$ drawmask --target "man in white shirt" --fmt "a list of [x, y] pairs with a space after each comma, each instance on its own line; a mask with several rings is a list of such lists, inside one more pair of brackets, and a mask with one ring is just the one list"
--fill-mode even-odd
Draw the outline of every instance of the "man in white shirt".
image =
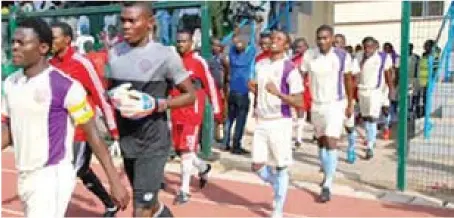
[[[346, 119], [344, 124], [347, 134], [348, 141], [347, 156], [347, 162], [351, 163], [352, 164], [355, 162], [356, 158], [355, 148], [356, 140], [355, 121], [355, 115], [352, 116]], [[346, 51], [346, 39], [344, 35], [342, 34], [336, 34], [335, 36], [334, 47], [342, 49]], [[359, 65], [357, 59], [354, 57], [349, 53], [347, 53], [351, 56], [352, 60], [352, 75], [356, 76], [360, 70], [359, 69]], [[356, 101], [355, 104], [356, 106]]]
[[324, 179], [320, 196], [320, 202], [328, 202], [331, 198], [331, 187], [337, 164], [337, 144], [341, 134], [345, 118], [353, 115], [352, 64], [352, 60], [345, 50], [333, 47], [333, 27], [326, 25], [322, 25], [316, 30], [317, 48], [306, 51], [304, 56], [305, 60], [301, 66], [302, 73], [309, 73], [310, 83], [310, 87], [312, 95], [312, 120], [320, 149], [319, 154], [324, 174]]
[[42, 19], [28, 18], [19, 23], [12, 40], [13, 58], [13, 64], [22, 68], [7, 78], [4, 84], [4, 95], [2, 95], [2, 150], [12, 144], [14, 145], [15, 161], [18, 172], [18, 194], [24, 206], [25, 217], [64, 217], [68, 205], [75, 185], [75, 173], [72, 163], [73, 157], [72, 148], [75, 126], [79, 125], [84, 131], [92, 149], [103, 167], [109, 180], [113, 200], [122, 210], [129, 204], [129, 195], [121, 183], [120, 178], [116, 171], [106, 145], [98, 136], [93, 117], [94, 112], [87, 102], [86, 93], [81, 84], [67, 76], [61, 71], [49, 64], [47, 56], [52, 46], [52, 33], [50, 27]]
[[380, 115], [381, 109], [385, 100], [387, 100], [388, 96], [384, 94], [383, 90], [388, 89], [393, 90], [391, 82], [391, 70], [393, 65], [392, 63], [391, 56], [383, 52], [378, 52], [376, 44], [376, 40], [372, 37], [365, 37], [362, 42], [364, 49], [364, 54], [357, 57], [360, 64], [360, 69], [358, 87], [358, 93], [361, 116], [362, 116], [364, 121], [367, 135], [366, 139], [367, 143], [366, 158], [367, 159], [373, 158], [373, 148], [375, 147], [377, 131], [377, 121]]
[[274, 193], [274, 208], [273, 217], [282, 217], [285, 200], [289, 182], [288, 167], [292, 162], [292, 124], [291, 107], [301, 107], [302, 103], [302, 99], [303, 85], [301, 76], [290, 59], [286, 57], [285, 52], [289, 48], [290, 38], [287, 34], [281, 31], [275, 31], [271, 36], [272, 43], [271, 48], [271, 57], [264, 59], [257, 63], [255, 68], [257, 77], [257, 84], [249, 88], [257, 95], [257, 123], [254, 133], [252, 153], [252, 168], [258, 175], [262, 179], [272, 185]]

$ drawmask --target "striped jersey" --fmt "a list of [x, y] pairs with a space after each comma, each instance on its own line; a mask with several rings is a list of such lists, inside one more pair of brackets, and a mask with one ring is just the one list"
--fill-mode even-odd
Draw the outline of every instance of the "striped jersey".
[[325, 54], [320, 52], [319, 48], [311, 49], [307, 50], [304, 55], [304, 60], [300, 71], [309, 73], [310, 89], [312, 96], [313, 103], [329, 103], [345, 99], [344, 74], [353, 72], [353, 63], [351, 58], [345, 50], [333, 47]]
[[93, 117], [93, 111], [86, 99], [86, 92], [80, 83], [72, 79], [64, 73], [50, 65], [47, 69], [37, 75], [30, 78], [26, 77], [21, 69], [6, 79], [4, 85], [4, 94], [2, 97], [2, 119], [9, 123], [16, 160], [16, 166], [19, 171], [32, 171], [46, 166], [59, 164], [72, 163], [73, 153], [72, 148], [74, 137], [75, 125], [86, 123]]
[[292, 118], [291, 113], [290, 106], [284, 102], [278, 97], [270, 93], [266, 89], [266, 84], [270, 82], [274, 83], [280, 92], [288, 95], [302, 93], [304, 89], [303, 86], [302, 78], [292, 61], [288, 58], [284, 58], [272, 61], [270, 58], [264, 58], [256, 64], [257, 88], [257, 116], [260, 118], [270, 119], [281, 118]]

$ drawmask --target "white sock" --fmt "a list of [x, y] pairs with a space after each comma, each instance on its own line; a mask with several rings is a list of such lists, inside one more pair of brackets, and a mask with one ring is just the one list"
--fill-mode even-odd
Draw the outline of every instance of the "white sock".
[[297, 132], [296, 137], [297, 137], [296, 141], [302, 143], [303, 133], [305, 122], [305, 118], [298, 118], [297, 121]]
[[197, 156], [194, 152], [191, 152], [191, 153], [193, 156], [193, 165], [197, 168], [199, 172], [205, 172], [207, 170], [208, 166], [206, 162], [202, 160], [198, 157]]
[[193, 157], [192, 153], [183, 153], [181, 156], [181, 184], [180, 191], [184, 192], [185, 193], [189, 193], [190, 180], [192, 172], [193, 164]]

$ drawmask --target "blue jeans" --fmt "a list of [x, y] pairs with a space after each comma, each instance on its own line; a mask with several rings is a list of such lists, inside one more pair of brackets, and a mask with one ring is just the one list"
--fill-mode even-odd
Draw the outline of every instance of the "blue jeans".
[[248, 93], [244, 94], [237, 93], [232, 90], [229, 95], [228, 102], [228, 118], [225, 125], [225, 139], [224, 143], [227, 148], [230, 147], [230, 136], [233, 121], [236, 121], [234, 134], [233, 139], [233, 149], [237, 149], [241, 148], [241, 142], [244, 131], [245, 126], [250, 102]]

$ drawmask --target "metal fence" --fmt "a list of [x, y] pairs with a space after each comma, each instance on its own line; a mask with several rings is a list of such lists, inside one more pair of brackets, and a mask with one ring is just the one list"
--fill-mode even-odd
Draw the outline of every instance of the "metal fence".
[[[407, 188], [412, 190], [419, 191], [452, 200], [454, 193], [454, 86], [452, 75], [454, 71], [454, 1], [449, 5], [445, 5], [447, 13], [441, 18], [442, 22], [435, 22], [428, 12], [418, 19], [410, 18], [413, 11], [410, 3], [403, 3], [401, 72], [400, 91], [400, 109], [407, 108], [411, 110], [400, 111], [400, 119], [399, 138], [398, 188], [402, 190]], [[419, 59], [408, 52], [408, 43], [415, 42], [414, 46], [423, 46], [428, 39], [434, 40], [435, 44], [430, 51], [419, 55]], [[415, 90], [407, 97], [408, 89], [403, 88], [407, 83]], [[433, 30], [433, 25], [438, 25], [439, 32]], [[427, 76], [427, 84], [423, 78]]]

